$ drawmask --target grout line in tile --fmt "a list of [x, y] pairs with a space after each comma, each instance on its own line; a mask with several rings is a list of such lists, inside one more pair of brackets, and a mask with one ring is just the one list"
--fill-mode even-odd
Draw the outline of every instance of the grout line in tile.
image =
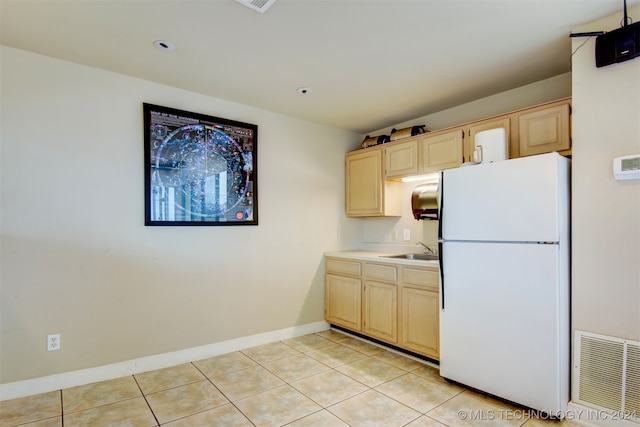
[[248, 416], [248, 415], [243, 412], [234, 402], [229, 401], [240, 414], [242, 414], [249, 422], [255, 426], [255, 425]]
[[310, 396], [309, 396], [303, 392], [294, 387], [293, 385], [289, 384], [292, 387], [297, 391], [318, 405], [323, 409], [327, 409], [333, 406], [343, 402], [354, 397], [362, 394], [371, 390], [373, 390], [374, 389], [350, 377], [349, 378], [351, 379], [366, 387], [366, 390], [361, 391], [333, 403], [327, 406], [324, 405], [316, 401]]
[[[145, 402], [156, 422], [156, 425], [159, 426], [161, 425], [147, 398], [147, 397], [143, 391], [135, 375], [131, 375], [133, 378], [145, 401]], [[64, 423], [63, 422], [63, 427], [64, 427]]]
[[435, 406], [425, 413], [423, 414], [430, 417], [429, 418], [433, 419], [438, 422], [442, 424], [444, 424], [443, 422], [434, 418], [429, 416], [428, 414], [453, 399], [459, 396], [464, 393], [464, 389], [439, 404]]
[[[203, 382], [204, 381], [208, 380], [209, 379], [205, 376], [206, 377], [202, 379], [197, 381], [194, 381], [183, 384], [176, 385], [159, 390], [158, 390], [144, 394], [143, 392], [143, 396], [148, 396], [164, 392], [186, 386]], [[123, 400], [127, 400], [132, 399], [130, 398], [128, 399], [121, 399]]]
[[59, 390], [60, 407], [60, 411], [61, 423], [63, 427], [64, 425], [64, 417], [65, 413], [64, 409], [63, 394], [62, 389]]
[[[194, 366], [205, 378], [209, 383], [225, 397], [229, 403], [233, 404], [233, 406], [237, 408], [236, 409], [240, 410], [234, 403], [227, 394], [226, 394], [218, 387], [216, 385], [211, 378], [210, 378], [203, 372], [194, 364]], [[232, 371], [235, 372], [237, 371]], [[242, 399], [237, 399], [240, 400]]]
[[334, 416], [344, 423], [351, 427], [352, 427], [351, 424], [348, 423], [347, 420], [342, 419], [341, 417], [334, 413], [330, 411], [329, 412], [328, 406], [327, 408], [323, 408], [332, 415]]

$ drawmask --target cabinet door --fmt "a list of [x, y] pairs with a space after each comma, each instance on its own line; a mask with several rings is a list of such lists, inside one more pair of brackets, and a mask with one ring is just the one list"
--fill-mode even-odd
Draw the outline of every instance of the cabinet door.
[[369, 336], [383, 340], [390, 343], [397, 343], [398, 339], [397, 332], [397, 317], [398, 313], [397, 290], [397, 286], [393, 284], [365, 280], [364, 287], [364, 317], [363, 332]]
[[382, 214], [382, 196], [382, 153], [381, 149], [374, 149], [361, 152], [348, 153], [346, 157], [346, 208], [347, 214], [355, 216], [373, 214]]
[[362, 288], [361, 279], [330, 274], [326, 274], [325, 304], [325, 318], [328, 323], [335, 324], [356, 331], [361, 331], [361, 317], [362, 311], [361, 286]]
[[389, 179], [400, 178], [418, 173], [418, 146], [417, 139], [412, 139], [404, 142], [384, 147], [385, 157], [385, 171], [384, 178]]
[[409, 287], [403, 287], [401, 298], [401, 326], [402, 334], [400, 346], [420, 354], [439, 360], [439, 303], [438, 292], [426, 289]]
[[421, 173], [435, 172], [446, 169], [458, 167], [463, 162], [463, 136], [464, 134], [462, 129], [455, 130], [433, 136], [428, 136], [422, 137], [419, 141], [419, 149], [421, 161]]
[[526, 156], [556, 151], [568, 150], [570, 147], [570, 109], [569, 104], [566, 104], [521, 114], [518, 116], [520, 156]]
[[346, 200], [346, 214], [350, 217], [402, 216], [402, 182], [383, 181], [382, 172], [382, 148], [376, 148], [348, 153], [345, 158], [346, 168], [345, 174], [346, 186], [345, 190]]
[[473, 154], [475, 146], [475, 136], [478, 132], [500, 128], [504, 128], [507, 138], [507, 147], [509, 146], [510, 132], [510, 116], [506, 116], [473, 123], [467, 129], [466, 135], [468, 136], [465, 141], [464, 154], [465, 161], [473, 162]]

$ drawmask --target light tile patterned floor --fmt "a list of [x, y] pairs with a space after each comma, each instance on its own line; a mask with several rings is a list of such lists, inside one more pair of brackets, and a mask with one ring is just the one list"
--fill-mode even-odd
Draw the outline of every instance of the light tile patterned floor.
[[439, 376], [436, 368], [336, 331], [324, 331], [169, 368], [28, 397], [0, 402], [0, 426], [50, 427], [101, 426], [166, 426], [170, 427], [203, 426], [367, 426], [453, 427], [458, 426], [509, 426], [542, 427], [550, 425], [566, 427], [581, 425], [571, 421], [555, 422], [530, 418], [524, 412], [508, 405], [449, 383]]

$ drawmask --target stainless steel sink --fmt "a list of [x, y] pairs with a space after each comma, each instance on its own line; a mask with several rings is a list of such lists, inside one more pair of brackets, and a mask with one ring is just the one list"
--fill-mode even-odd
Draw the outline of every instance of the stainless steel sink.
[[382, 257], [399, 259], [416, 260], [438, 260], [439, 256], [438, 255], [428, 254], [422, 254], [408, 253], [410, 254], [390, 255], [384, 256]]

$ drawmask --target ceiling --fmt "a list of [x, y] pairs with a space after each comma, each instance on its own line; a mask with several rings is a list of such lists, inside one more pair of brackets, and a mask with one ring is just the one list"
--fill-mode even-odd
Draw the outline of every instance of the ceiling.
[[[262, 14], [234, 0], [0, 0], [0, 41], [4, 45], [120, 73], [363, 134], [570, 71], [571, 45], [569, 35], [576, 27], [618, 12], [622, 20], [623, 0], [278, 0]], [[156, 40], [167, 40], [175, 45], [175, 51], [165, 52], [153, 47]], [[300, 96], [298, 87], [311, 87], [311, 92]], [[627, 0], [629, 8], [640, 0]]]

